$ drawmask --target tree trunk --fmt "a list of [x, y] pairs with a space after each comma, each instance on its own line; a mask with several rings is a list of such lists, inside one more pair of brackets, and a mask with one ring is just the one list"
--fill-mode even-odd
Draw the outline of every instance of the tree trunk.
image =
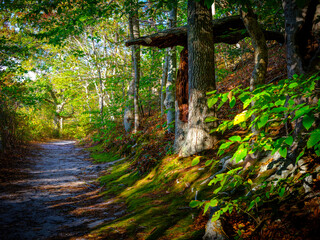
[[152, 75], [154, 66], [153, 66], [155, 59], [155, 51], [154, 49], [150, 50], [152, 51], [152, 57], [150, 67], [149, 79], [148, 90], [148, 116], [151, 116], [152, 98]]
[[[250, 79], [250, 90], [253, 91], [257, 85], [264, 84], [267, 71], [268, 59], [268, 53], [265, 36], [257, 20], [257, 18], [252, 9], [249, 5], [246, 5], [246, 10], [245, 12], [241, 6], [240, 12], [245, 26], [251, 38], [254, 49], [254, 60], [255, 66]], [[253, 126], [251, 130], [254, 135], [256, 135], [260, 132]], [[257, 155], [252, 155], [250, 159], [256, 159]], [[255, 115], [252, 115], [251, 121], [255, 121]], [[252, 107], [255, 103], [254, 101], [251, 103]]]
[[194, 0], [188, 0], [188, 23], [189, 27], [188, 32], [188, 63], [189, 69], [188, 73], [189, 87], [189, 99], [188, 132], [184, 143], [180, 151], [179, 155], [184, 157], [189, 156], [207, 149], [212, 148], [215, 142], [214, 137], [209, 134], [214, 125], [213, 123], [206, 123], [205, 119], [210, 116], [214, 116], [215, 114], [214, 110], [209, 108], [207, 102], [208, 98], [205, 92], [216, 90], [215, 82], [214, 45], [212, 19], [211, 10], [206, 7], [203, 0], [197, 2]]
[[243, 11], [243, 9], [240, 10], [243, 22], [251, 38], [254, 49], [254, 60], [255, 66], [252, 75], [250, 79], [250, 89], [251, 91], [255, 89], [257, 85], [264, 83], [266, 75], [268, 62], [268, 52], [267, 48], [266, 41], [264, 34], [251, 7], [246, 5], [247, 12]]
[[59, 138], [60, 136], [60, 124], [59, 117], [55, 112], [54, 120], [53, 118], [54, 130], [54, 137]]
[[129, 84], [127, 93], [128, 97], [126, 104], [126, 107], [124, 111], [124, 124], [125, 130], [126, 132], [130, 132], [132, 131], [133, 115], [133, 93], [134, 83], [134, 79], [132, 79]]
[[[318, 58], [320, 49], [319, 46], [319, 32], [320, 26], [317, 20], [318, 20], [320, 13], [320, 1], [318, 0], [301, 1], [291, 0], [282, 0], [282, 3], [284, 11], [285, 21], [287, 64], [288, 78], [292, 78], [295, 74], [299, 75], [305, 73], [310, 74], [315, 72], [320, 67], [316, 64], [320, 62]], [[301, 143], [300, 141], [302, 128], [302, 116], [294, 121], [295, 123], [293, 137], [295, 138], [294, 143], [291, 147], [287, 159], [293, 161], [296, 159]], [[299, 99], [299, 104], [305, 103], [305, 99]], [[288, 102], [289, 97], [287, 99]]]
[[63, 129], [63, 119], [64, 118], [60, 117], [60, 131], [64, 130]]
[[299, 5], [296, 0], [282, 0], [285, 18], [286, 45], [288, 78], [292, 78], [294, 74], [301, 74], [311, 72], [316, 68], [320, 68], [313, 62], [318, 60], [316, 56], [319, 54], [319, 43], [316, 34], [320, 27], [317, 22], [320, 12], [320, 4], [319, 0], [313, 0], [302, 2]]
[[175, 132], [174, 149], [177, 154], [179, 152], [184, 142], [186, 136], [188, 121], [188, 51], [186, 47], [180, 52], [180, 60], [179, 67], [177, 75], [176, 84], [176, 92], [175, 111], [176, 109], [175, 116]]
[[[133, 131], [137, 133], [140, 124], [139, 113], [139, 107], [138, 94], [140, 78], [140, 46], [134, 45], [132, 48], [133, 63], [134, 71], [133, 75], [134, 83], [133, 87], [134, 99], [134, 127]], [[139, 20], [136, 15], [137, 14], [131, 14], [129, 18], [129, 23], [130, 33], [131, 39], [139, 38], [140, 34], [139, 25]]]
[[297, 42], [295, 37], [298, 29], [301, 25], [301, 22], [298, 21], [302, 19], [302, 12], [298, 10], [295, 0], [283, 0], [283, 4], [285, 19], [286, 42], [287, 67], [288, 78], [293, 78], [291, 77], [295, 74], [301, 75], [299, 74], [305, 73], [302, 66], [302, 62], [299, 53]]
[[[169, 133], [174, 133], [174, 127], [173, 123], [175, 119], [175, 89], [176, 67], [176, 47], [172, 47], [168, 52], [168, 77], [166, 87], [166, 95], [165, 104], [167, 112], [167, 128]], [[175, 1], [174, 5], [169, 14], [170, 28], [172, 28], [176, 26], [177, 14], [177, 4]]]
[[104, 111], [103, 113], [104, 105], [103, 88], [103, 84], [102, 80], [100, 67], [98, 67], [99, 84], [99, 104], [100, 112], [101, 122], [103, 125], [104, 115]]
[[88, 91], [89, 83], [87, 79], [85, 82], [84, 88], [85, 86], [86, 100], [87, 106], [89, 113], [89, 120], [91, 123], [92, 119], [91, 114], [91, 109], [89, 99], [89, 89]]
[[93, 29], [91, 29], [91, 38], [94, 61], [94, 64], [97, 69], [99, 81], [99, 88], [97, 91], [99, 98], [99, 106], [101, 122], [103, 124], [104, 113], [103, 112], [104, 105], [103, 90], [103, 82], [102, 78], [100, 65], [97, 58], [99, 57], [97, 52], [93, 36]]
[[161, 82], [160, 97], [161, 95], [160, 99], [161, 115], [162, 117], [164, 113], [164, 102], [165, 96], [164, 87], [167, 81], [168, 73], [168, 52], [167, 50], [164, 59], [163, 69]]

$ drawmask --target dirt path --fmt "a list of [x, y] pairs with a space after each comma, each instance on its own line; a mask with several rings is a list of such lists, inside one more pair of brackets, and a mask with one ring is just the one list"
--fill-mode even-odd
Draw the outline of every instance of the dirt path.
[[[74, 141], [59, 141], [39, 145], [37, 149], [33, 151], [33, 156], [28, 158], [14, 170], [12, 170], [12, 174], [0, 182], [0, 239], [86, 239], [82, 237], [93, 228], [106, 221], [114, 219], [114, 206], [112, 207], [112, 201], [104, 202], [99, 194], [101, 189], [95, 181], [101, 169], [108, 167], [106, 164], [102, 165], [93, 164], [89, 159], [89, 155], [80, 148], [74, 145]], [[106, 212], [109, 204], [113, 209], [110, 213]], [[15, 177], [15, 171], [19, 177]]]

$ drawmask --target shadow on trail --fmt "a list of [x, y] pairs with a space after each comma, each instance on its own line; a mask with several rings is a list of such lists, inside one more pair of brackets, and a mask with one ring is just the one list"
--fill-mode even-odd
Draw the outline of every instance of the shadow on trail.
[[[37, 145], [32, 152], [32, 157], [25, 157], [24, 161], [10, 169], [9, 167], [0, 170], [6, 172], [1, 174], [0, 191], [0, 239], [68, 239], [84, 235], [103, 222], [114, 219], [114, 216], [106, 211], [108, 204], [113, 205], [112, 201], [104, 203], [100, 193], [101, 189], [95, 181], [101, 169], [108, 167], [108, 164], [96, 165], [91, 162], [88, 154], [80, 148], [76, 146], [74, 141], [57, 141]], [[20, 175], [14, 176], [16, 172]]]

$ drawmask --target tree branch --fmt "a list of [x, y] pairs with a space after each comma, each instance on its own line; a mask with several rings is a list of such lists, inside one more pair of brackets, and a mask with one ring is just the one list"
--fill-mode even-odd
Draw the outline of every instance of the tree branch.
[[[186, 24], [185, 26], [167, 29], [156, 33], [135, 39], [128, 40], [125, 44], [126, 46], [137, 45], [147, 46], [151, 47], [166, 48], [176, 46], [178, 45], [183, 46], [187, 46], [187, 35], [188, 27]], [[212, 22], [214, 30], [213, 32], [214, 36], [214, 43], [220, 43], [235, 44], [244, 38], [249, 36], [243, 23], [242, 19], [238, 16], [227, 17], [213, 20]], [[270, 31], [263, 31], [267, 40], [275, 40], [280, 43], [284, 43], [284, 36], [282, 33]]]

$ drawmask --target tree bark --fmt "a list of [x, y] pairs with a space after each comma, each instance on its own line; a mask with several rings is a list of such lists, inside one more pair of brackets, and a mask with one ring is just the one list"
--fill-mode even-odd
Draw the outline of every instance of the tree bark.
[[179, 152], [185, 140], [186, 135], [187, 131], [188, 119], [188, 51], [185, 47], [180, 54], [180, 60], [179, 67], [177, 75], [176, 84], [176, 90], [175, 111], [176, 109], [175, 116], [175, 131], [174, 150], [177, 154]]
[[285, 19], [286, 44], [287, 58], [287, 64], [288, 78], [292, 78], [295, 73], [299, 75], [304, 73], [311, 72], [318, 67], [313, 61], [320, 61], [316, 58], [319, 54], [319, 35], [319, 23], [316, 21], [320, 14], [320, 4], [319, 0], [313, 0], [307, 1], [301, 6], [298, 5], [296, 0], [283, 0], [282, 3], [284, 11]]
[[189, 68], [188, 72], [189, 88], [189, 99], [188, 132], [184, 143], [180, 151], [179, 155], [183, 157], [189, 156], [207, 149], [212, 148], [215, 142], [214, 137], [210, 135], [210, 131], [213, 127], [213, 123], [206, 123], [205, 118], [216, 115], [212, 108], [208, 108], [207, 102], [208, 98], [206, 92], [216, 90], [215, 81], [214, 48], [213, 30], [211, 10], [206, 7], [203, 0], [197, 2], [194, 0], [189, 0], [188, 3], [188, 64]]
[[[139, 113], [139, 106], [138, 93], [140, 78], [140, 46], [134, 45], [132, 47], [133, 65], [134, 69], [133, 76], [134, 81], [133, 88], [133, 92], [134, 98], [133, 96], [134, 102], [134, 127], [133, 132], [137, 132], [140, 124]], [[136, 15], [137, 14], [130, 14], [129, 20], [129, 24], [130, 32], [131, 39], [139, 38], [140, 36], [139, 24], [139, 20]]]
[[259, 84], [263, 84], [265, 80], [267, 70], [268, 60], [268, 51], [264, 34], [251, 7], [246, 5], [247, 11], [246, 13], [241, 7], [240, 13], [241, 12], [242, 19], [247, 30], [251, 38], [254, 49], [254, 60], [255, 66], [250, 79], [250, 90], [252, 91]]
[[163, 116], [164, 112], [164, 103], [165, 95], [164, 86], [166, 85], [168, 73], [168, 53], [166, 50], [166, 56], [165, 54], [164, 60], [162, 76], [161, 83], [160, 96], [160, 100], [161, 116]]
[[93, 36], [93, 31], [91, 28], [91, 36], [93, 55], [94, 61], [94, 65], [96, 66], [98, 74], [99, 82], [99, 91], [96, 92], [98, 92], [99, 100], [99, 106], [101, 122], [103, 125], [104, 112], [103, 114], [104, 104], [104, 99], [103, 86], [103, 82], [101, 72], [101, 68], [99, 63], [98, 62], [98, 55], [97, 53], [95, 44]]
[[132, 131], [133, 117], [133, 97], [134, 79], [132, 79], [129, 84], [128, 88], [127, 93], [128, 98], [126, 103], [126, 107], [124, 111], [124, 124], [125, 130], [126, 132], [130, 132]]
[[[169, 133], [174, 133], [174, 127], [173, 123], [175, 119], [175, 89], [176, 67], [176, 49], [177, 48], [173, 47], [168, 51], [168, 77], [166, 87], [166, 96], [165, 103], [167, 114], [167, 128]], [[173, 8], [171, 9], [169, 14], [170, 28], [172, 28], [176, 26], [177, 14], [177, 4], [175, 1]]]

